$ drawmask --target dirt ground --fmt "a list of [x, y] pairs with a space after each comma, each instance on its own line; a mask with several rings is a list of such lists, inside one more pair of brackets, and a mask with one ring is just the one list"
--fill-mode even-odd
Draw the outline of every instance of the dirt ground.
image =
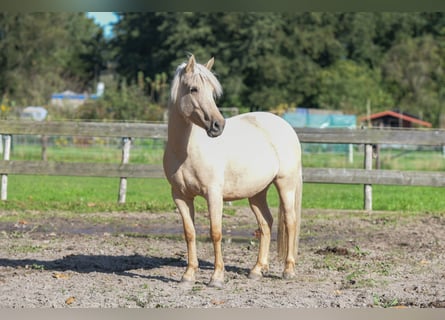
[[281, 280], [282, 263], [276, 260], [276, 242], [272, 240], [270, 271], [259, 281], [248, 280], [247, 275], [256, 260], [258, 242], [254, 235], [256, 225], [252, 214], [246, 208], [236, 208], [236, 214], [224, 214], [224, 242], [223, 247], [226, 270], [226, 280], [223, 290], [207, 287], [213, 266], [213, 250], [208, 238], [208, 221], [204, 214], [198, 214], [197, 222], [200, 269], [197, 282], [193, 287], [185, 288], [178, 283], [185, 268], [186, 249], [182, 236], [182, 226], [177, 213], [116, 213], [76, 214], [29, 212], [25, 214], [16, 212], [0, 212], [1, 221], [0, 226], [0, 307], [21, 308], [26, 307], [69, 308], [75, 307], [212, 308], [245, 307], [308, 307], [313, 308], [336, 307], [342, 308], [357, 307], [416, 307], [445, 308], [445, 214], [420, 214], [387, 213], [341, 212], [321, 210], [304, 210], [296, 278], [292, 280]]

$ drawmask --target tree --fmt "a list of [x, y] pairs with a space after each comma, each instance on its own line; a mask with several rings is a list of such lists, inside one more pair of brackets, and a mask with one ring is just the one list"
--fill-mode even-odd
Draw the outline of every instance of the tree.
[[375, 109], [390, 108], [393, 106], [393, 101], [391, 96], [382, 88], [381, 79], [379, 72], [371, 70], [367, 66], [358, 64], [350, 60], [341, 60], [332, 66], [320, 71], [319, 76], [320, 86], [316, 101], [320, 108], [340, 110], [354, 114], [362, 114], [366, 113], [366, 106], [369, 102]]
[[100, 35], [99, 27], [83, 13], [58, 13], [47, 12], [43, 13], [0, 13], [0, 91], [2, 95], [6, 95], [18, 105], [45, 105], [53, 92], [67, 89], [83, 91], [90, 87], [95, 74], [91, 70], [90, 60], [91, 46], [87, 45], [94, 37]]
[[[348, 112], [364, 112], [363, 107], [369, 98], [374, 110], [379, 107], [392, 108], [397, 104], [411, 103], [412, 99], [405, 99], [413, 88], [406, 87], [401, 78], [392, 74], [389, 56], [396, 55], [395, 47], [417, 38], [430, 37], [429, 47], [442, 54], [445, 47], [445, 13], [363, 12], [340, 13], [320, 12], [289, 13], [235, 12], [188, 13], [178, 12], [157, 12], [153, 13], [123, 13], [115, 31], [116, 37], [113, 41], [118, 73], [130, 82], [136, 80], [139, 70], [151, 79], [164, 72], [169, 82], [177, 65], [185, 60], [188, 53], [193, 53], [199, 61], [206, 61], [213, 55], [216, 61], [214, 69], [224, 88], [224, 94], [217, 104], [224, 107], [260, 107], [264, 110], [272, 110], [278, 105], [293, 105], [318, 108], [323, 107], [336, 107]], [[431, 80], [417, 97], [426, 100], [422, 102], [424, 115], [441, 112], [425, 105], [441, 105], [443, 100], [443, 78], [440, 72], [434, 72], [428, 76]], [[165, 103], [163, 95], [154, 95], [148, 81], [146, 91], [158, 103]], [[434, 58], [435, 63], [442, 66], [445, 58]]]
[[167, 71], [171, 62], [171, 56], [165, 57], [165, 40], [169, 33], [160, 30], [161, 25], [168, 20], [175, 24], [173, 20], [177, 13], [160, 13], [154, 12], [134, 13], [124, 12], [120, 14], [119, 20], [114, 26], [114, 33], [115, 35], [110, 44], [114, 51], [114, 59], [117, 65], [116, 70], [118, 73], [129, 81], [136, 81], [139, 70], [149, 77]]
[[376, 14], [371, 12], [350, 12], [339, 14], [339, 18], [337, 28], [337, 38], [343, 43], [345, 50], [345, 57], [354, 61], [360, 64], [365, 64], [370, 67], [373, 68], [379, 65], [383, 52], [382, 48], [376, 43], [377, 33], [377, 23]]
[[432, 36], [428, 35], [416, 38], [409, 38], [405, 41], [392, 47], [386, 54], [382, 67], [385, 80], [392, 93], [399, 108], [403, 109], [431, 121], [437, 126], [440, 114], [444, 100], [443, 84], [445, 83], [445, 76], [443, 66], [445, 49], [439, 47], [437, 43]]

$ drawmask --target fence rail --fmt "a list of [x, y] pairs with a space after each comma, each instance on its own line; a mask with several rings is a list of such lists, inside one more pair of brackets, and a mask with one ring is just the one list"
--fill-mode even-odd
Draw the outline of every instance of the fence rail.
[[[54, 162], [34, 161], [10, 161], [0, 160], [0, 174], [37, 175], [63, 176], [104, 177], [115, 178], [119, 177], [134, 178], [165, 178], [162, 165], [136, 164], [82, 163]], [[303, 178], [304, 182], [319, 183], [360, 184], [423, 186], [445, 187], [445, 173], [441, 172], [429, 172], [385, 170], [348, 169], [328, 168], [303, 168]]]
[[[167, 125], [163, 123], [102, 122], [77, 122], [73, 121], [45, 122], [38, 122], [11, 120], [0, 120], [0, 134], [21, 135], [74, 136], [107, 137], [157, 138], [167, 139]], [[445, 130], [437, 129], [358, 129], [328, 128], [324, 129], [304, 128], [295, 128], [301, 142], [312, 143], [385, 144], [445, 146]]]
[[[109, 137], [120, 137], [125, 141], [122, 160], [122, 164], [96, 163], [81, 163], [38, 161], [9, 161], [9, 150], [4, 149], [4, 158], [0, 162], [0, 173], [2, 177], [2, 199], [6, 200], [7, 176], [12, 174], [31, 175], [88, 176], [105, 177], [119, 177], [121, 181], [121, 188], [119, 192], [119, 202], [125, 202], [125, 200], [126, 178], [164, 178], [162, 166], [158, 165], [148, 165], [127, 163], [129, 150], [128, 138], [154, 138], [167, 139], [167, 125], [163, 123], [138, 123], [76, 122], [72, 121], [60, 122], [36, 122], [0, 120], [0, 134], [7, 136], [16, 135]], [[358, 144], [365, 145], [365, 160], [364, 169], [304, 168], [303, 173], [303, 182], [324, 183], [357, 184], [364, 184], [364, 206], [366, 210], [372, 210], [372, 184], [378, 184], [445, 187], [445, 172], [430, 172], [383, 170], [373, 170], [370, 165], [372, 157], [372, 145], [388, 144], [405, 145], [445, 146], [445, 130], [428, 130], [330, 129], [295, 128], [301, 142], [308, 143]]]
[[167, 125], [164, 123], [147, 123], [125, 122], [87, 122], [65, 121], [42, 122], [11, 120], [0, 120], [0, 134], [19, 135], [35, 135], [58, 136], [74, 136], [97, 137], [121, 137], [144, 138], [166, 138], [167, 134]]

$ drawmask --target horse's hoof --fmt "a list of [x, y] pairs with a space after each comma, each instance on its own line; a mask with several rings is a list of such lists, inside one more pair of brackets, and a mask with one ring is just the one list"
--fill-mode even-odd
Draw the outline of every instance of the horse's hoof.
[[295, 272], [283, 272], [283, 275], [282, 276], [284, 280], [290, 280], [295, 278], [296, 276]]
[[209, 282], [208, 286], [211, 287], [221, 289], [224, 287], [223, 281], [214, 279], [213, 279]]
[[186, 289], [191, 288], [194, 286], [195, 282], [195, 281], [182, 278], [179, 284], [180, 284], [181, 287]]
[[262, 279], [262, 277], [263, 277], [261, 273], [251, 272], [253, 271], [251, 271], [248, 276], [248, 277], [250, 280], [254, 280], [256, 281]]

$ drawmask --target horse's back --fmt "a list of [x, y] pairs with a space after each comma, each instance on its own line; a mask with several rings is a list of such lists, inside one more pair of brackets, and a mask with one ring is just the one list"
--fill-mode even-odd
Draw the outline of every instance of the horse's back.
[[294, 130], [289, 123], [282, 118], [272, 113], [266, 112], [251, 112], [253, 113], [248, 113], [237, 116], [242, 121], [247, 122], [256, 126], [260, 129], [267, 131], [271, 138], [288, 139], [293, 140], [298, 139]]
[[244, 114], [228, 119], [229, 123], [231, 121], [235, 122], [234, 127], [239, 128], [241, 135], [243, 131], [249, 130], [246, 128], [249, 127], [254, 128], [254, 132], [258, 133], [258, 139], [260, 135], [264, 136], [266, 142], [272, 146], [280, 159], [280, 161], [288, 163], [292, 166], [295, 165], [295, 161], [300, 161], [301, 153], [300, 143], [296, 133], [289, 123], [282, 118], [269, 112], [253, 112]]
[[280, 163], [280, 171], [285, 174], [290, 171], [300, 170], [301, 162], [301, 146], [296, 132], [288, 122], [282, 118], [274, 114], [266, 112], [256, 112], [251, 114], [253, 114], [260, 127], [268, 133], [271, 143], [274, 147], [278, 156]]

